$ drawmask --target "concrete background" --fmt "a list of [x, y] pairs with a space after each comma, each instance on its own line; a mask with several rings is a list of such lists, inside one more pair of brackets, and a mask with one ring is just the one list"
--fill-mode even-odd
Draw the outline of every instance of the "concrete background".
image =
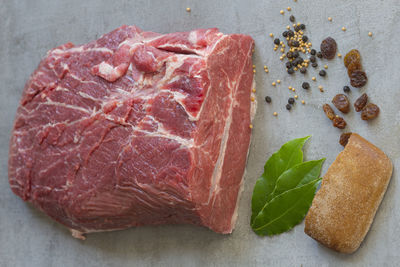
[[[267, 266], [395, 266], [399, 263], [400, 227], [400, 190], [397, 171], [400, 151], [399, 87], [400, 5], [397, 0], [319, 1], [268, 0], [226, 1], [203, 0], [147, 1], [46, 0], [0, 0], [0, 158], [0, 266]], [[48, 49], [69, 41], [79, 44], [92, 40], [124, 24], [135, 24], [143, 29], [163, 33], [209, 27], [218, 27], [224, 33], [247, 33], [256, 40], [255, 63], [257, 67], [257, 96], [259, 105], [254, 124], [254, 131], [245, 178], [245, 189], [240, 202], [239, 217], [234, 234], [223, 236], [199, 227], [178, 226], [145, 227], [115, 232], [92, 234], [84, 242], [72, 238], [66, 229], [32, 208], [12, 193], [8, 186], [7, 171], [8, 144], [14, 116], [24, 84]], [[339, 50], [343, 55], [352, 48], [359, 48], [370, 82], [361, 90], [353, 89], [350, 97], [353, 102], [364, 90], [381, 109], [379, 118], [369, 123], [363, 122], [353, 110], [345, 117], [349, 125], [348, 130], [357, 132], [384, 150], [394, 162], [395, 171], [387, 192], [370, 231], [360, 249], [354, 255], [341, 255], [325, 248], [304, 234], [303, 223], [287, 233], [271, 238], [260, 238], [253, 233], [249, 225], [251, 191], [257, 178], [262, 172], [266, 159], [285, 142], [293, 138], [313, 134], [305, 149], [306, 160], [327, 157], [323, 174], [341, 149], [338, 140], [341, 131], [331, 126], [321, 109], [321, 104], [328, 102], [349, 82], [342, 62], [337, 58], [327, 63], [329, 67], [327, 77], [311, 84], [313, 89], [306, 93], [300, 87], [302, 82], [318, 74], [311, 68], [305, 78], [299, 72], [291, 78], [286, 74], [268, 34], [272, 32], [279, 36], [288, 23], [289, 11], [283, 16], [278, 12], [290, 5], [296, 18], [307, 25], [307, 33], [317, 50], [322, 39], [330, 35], [337, 40]], [[290, 113], [285, 110], [287, 98], [294, 94], [287, 89], [288, 85], [295, 86], [300, 99], [305, 99], [306, 105], [296, 104]], [[283, 81], [276, 89], [270, 83], [278, 78]], [[269, 94], [274, 102], [268, 105], [262, 100]], [[320, 84], [324, 86], [326, 93], [320, 93], [316, 87]], [[263, 73], [263, 65], [268, 65], [270, 74]], [[278, 111], [278, 117], [272, 117], [272, 111]], [[366, 34], [370, 31], [374, 33], [372, 39]], [[185, 11], [186, 7], [192, 8], [191, 14]], [[342, 26], [348, 27], [346, 32], [341, 31]], [[334, 18], [328, 23], [327, 16]]]

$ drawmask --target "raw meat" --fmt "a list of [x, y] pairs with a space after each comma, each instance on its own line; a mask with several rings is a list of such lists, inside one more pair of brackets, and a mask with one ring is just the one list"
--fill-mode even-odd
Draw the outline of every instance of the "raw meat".
[[68, 43], [49, 51], [27, 83], [18, 109], [10, 143], [9, 166], [9, 181], [13, 192], [72, 230], [75, 236], [83, 238], [82, 233], [123, 229], [133, 226], [186, 223], [205, 226], [219, 233], [230, 233], [234, 227], [238, 200], [249, 146], [252, 103], [250, 99], [253, 79], [251, 54], [254, 45], [251, 37], [239, 34], [225, 35], [213, 28], [167, 34], [144, 32], [134, 26], [122, 26], [97, 40], [81, 46]]

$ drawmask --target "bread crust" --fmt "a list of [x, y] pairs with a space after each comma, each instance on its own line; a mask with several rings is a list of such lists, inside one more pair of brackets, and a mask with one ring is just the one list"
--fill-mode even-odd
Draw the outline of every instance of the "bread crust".
[[342, 253], [352, 253], [356, 251], [365, 237], [369, 229], [389, 183], [392, 173], [393, 166], [389, 158], [378, 148], [357, 134], [353, 133], [350, 138], [348, 143], [344, 149], [337, 157], [328, 170], [322, 181], [321, 187], [314, 199], [305, 220], [305, 233], [329, 248], [330, 248]]

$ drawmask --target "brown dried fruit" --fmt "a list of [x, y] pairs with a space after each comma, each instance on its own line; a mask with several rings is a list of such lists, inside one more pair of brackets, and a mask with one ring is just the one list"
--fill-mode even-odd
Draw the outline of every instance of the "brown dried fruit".
[[344, 113], [348, 113], [350, 110], [350, 103], [346, 95], [342, 94], [337, 94], [332, 100], [332, 102], [337, 109]]
[[360, 62], [355, 62], [357, 61], [350, 63], [348, 66], [348, 76], [351, 77], [352, 73], [358, 70], [362, 71], [362, 66]]
[[366, 93], [363, 94], [355, 101], [354, 106], [356, 111], [359, 112], [364, 108], [367, 103], [368, 99], [368, 97]]
[[372, 103], [368, 103], [363, 109], [361, 115], [362, 120], [370, 120], [376, 118], [379, 114], [380, 110], [378, 106]]
[[335, 118], [335, 114], [333, 110], [330, 106], [329, 104], [324, 104], [323, 107], [323, 109], [327, 117], [331, 120], [333, 120]]
[[346, 146], [350, 137], [352, 133], [350, 132], [346, 133], [342, 133], [340, 137], [339, 143], [344, 147]]
[[350, 83], [353, 87], [360, 88], [364, 86], [367, 82], [368, 81], [366, 73], [363, 71], [357, 70], [353, 72], [352, 71], [350, 78]]
[[339, 116], [335, 116], [335, 118], [333, 120], [333, 126], [339, 128], [339, 129], [343, 129], [345, 128], [347, 124], [343, 118]]
[[333, 38], [329, 37], [328, 37], [322, 41], [320, 47], [321, 52], [323, 57], [327, 59], [333, 59], [336, 55], [337, 46], [336, 42]]
[[361, 64], [361, 57], [359, 51], [355, 49], [353, 49], [349, 51], [344, 58], [344, 64], [346, 68], [352, 63], [355, 62], [357, 62]]

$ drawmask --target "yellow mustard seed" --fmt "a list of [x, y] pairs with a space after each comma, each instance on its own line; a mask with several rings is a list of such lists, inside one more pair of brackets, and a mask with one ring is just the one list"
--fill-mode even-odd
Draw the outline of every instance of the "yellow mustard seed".
[[265, 69], [265, 72], [268, 73], [270, 71], [267, 69]]
[[251, 101], [254, 102], [255, 100], [255, 98], [253, 97], [251, 97]]
[[337, 55], [340, 59], [342, 57], [341, 53], [338, 53]]
[[288, 86], [288, 89], [291, 90], [292, 90], [292, 86]]
[[276, 51], [277, 49], [277, 47], [274, 47], [273, 50]]
[[277, 82], [279, 85], [281, 82], [281, 80], [278, 79]]
[[304, 106], [305, 102], [304, 99], [303, 101], [302, 99], [301, 102]]
[[297, 99], [298, 99], [298, 95], [295, 95], [294, 98]]
[[250, 123], [249, 128], [252, 129], [253, 127], [252, 123], [251, 125]]
[[285, 50], [286, 49], [282, 48], [279, 50], [283, 53]]
[[323, 66], [325, 67], [323, 68], [328, 69], [328, 66], [326, 65]]
[[295, 92], [297, 90], [294, 88], [292, 88], [292, 91]]
[[312, 77], [312, 80], [315, 81], [316, 81], [316, 77]]
[[298, 69], [299, 68], [295, 67], [294, 70], [297, 71]]
[[254, 88], [252, 88], [252, 92], [255, 93], [256, 91], [256, 89]]
[[272, 86], [276, 86], [276, 83], [274, 82], [272, 82]]
[[328, 17], [328, 21], [332, 21], [332, 17]]
[[287, 29], [289, 30], [290, 29], [290, 25], [287, 25], [286, 28]]
[[371, 37], [372, 37], [373, 33], [372, 35], [372, 32], [368, 32], [368, 36]]
[[346, 27], [342, 27], [342, 31], [346, 31]]
[[284, 14], [284, 10], [280, 10], [280, 14], [283, 15]]
[[186, 10], [187, 12], [191, 12], [191, 8], [187, 7]]
[[275, 34], [271, 33], [269, 35], [271, 38], [275, 36], [273, 35]]
[[253, 69], [253, 73], [256, 73], [256, 71], [257, 70]]
[[252, 65], [253, 69], [255, 69], [257, 67], [254, 65]]
[[267, 67], [268, 66], [264, 65], [264, 69], [267, 69]]
[[277, 116], [279, 114], [277, 112], [273, 112], [273, 116]]
[[287, 7], [287, 10], [290, 11], [291, 11], [291, 7]]

